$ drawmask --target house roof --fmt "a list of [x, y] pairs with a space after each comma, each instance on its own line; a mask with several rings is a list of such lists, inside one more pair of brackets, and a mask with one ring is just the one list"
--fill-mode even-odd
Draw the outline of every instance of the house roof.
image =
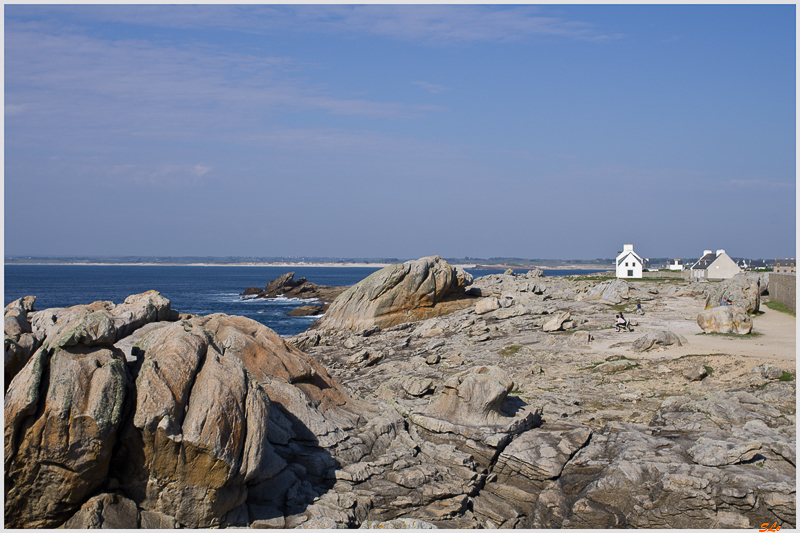
[[623, 254], [622, 254], [617, 258], [616, 265], [619, 266], [624, 260], [628, 258], [628, 256], [633, 255], [635, 259], [637, 259], [641, 265], [643, 263], [642, 259], [633, 251], [628, 251], [627, 253]]
[[693, 264], [691, 268], [693, 270], [702, 270], [707, 269], [709, 265], [715, 261], [717, 257], [717, 255], [713, 253], [708, 253], [710, 254], [706, 254]]

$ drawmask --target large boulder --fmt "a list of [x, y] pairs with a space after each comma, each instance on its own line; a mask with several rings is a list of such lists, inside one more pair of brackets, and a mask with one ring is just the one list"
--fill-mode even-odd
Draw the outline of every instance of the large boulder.
[[598, 284], [587, 292], [586, 297], [587, 300], [599, 299], [604, 300], [618, 304], [630, 298], [629, 290], [630, 286], [628, 282], [620, 279], [605, 281]]
[[705, 333], [734, 333], [742, 335], [751, 333], [752, 327], [752, 321], [743, 308], [736, 306], [720, 306], [700, 312], [697, 317], [697, 323]]
[[500, 308], [500, 304], [497, 298], [492, 296], [492, 297], [483, 298], [476, 303], [475, 308], [475, 313], [479, 315], [485, 314]]
[[706, 297], [706, 309], [721, 305], [723, 297], [734, 305], [741, 307], [748, 313], [755, 313], [759, 311], [760, 305], [760, 296], [768, 289], [768, 283], [761, 274], [753, 272], [742, 272], [729, 279], [718, 283], [708, 290]]
[[[170, 322], [145, 322], [169, 316], [169, 303], [158, 305], [158, 293], [144, 293], [116, 306], [109, 301], [40, 313], [37, 323], [42, 345], [10, 383], [5, 401], [5, 523], [10, 527], [210, 527], [249, 524], [263, 513], [252, 511], [262, 505], [272, 506], [281, 517], [302, 512], [330, 483], [338, 463], [333, 454], [357, 459], [385, 445], [373, 431], [352, 438], [347, 431], [366, 424], [361, 413], [376, 411], [349, 396], [320, 363], [291, 346], [270, 329], [250, 319], [219, 314]], [[392, 432], [392, 427], [378, 427], [375, 431]]]
[[27, 296], [12, 302], [5, 307], [4, 314], [4, 347], [5, 351], [4, 374], [4, 391], [8, 389], [9, 382], [22, 368], [41, 344], [41, 340], [36, 338], [33, 334], [28, 317], [28, 313], [32, 312], [35, 301], [35, 296]]
[[687, 340], [683, 337], [668, 330], [658, 330], [649, 332], [635, 340], [631, 348], [638, 352], [647, 351], [656, 346], [663, 347], [673, 345], [682, 346]]
[[158, 321], [165, 321], [178, 318], [171, 310], [171, 302], [155, 290], [151, 290], [144, 293], [128, 296], [122, 304], [114, 306], [110, 313], [117, 331], [116, 340], [123, 338], [145, 324]]
[[[99, 301], [86, 305], [80, 305], [63, 308], [50, 308], [29, 314], [33, 334], [41, 341], [46, 338], [51, 340], [57, 338], [63, 333], [79, 326], [85, 315], [96, 314], [90, 321], [103, 321], [106, 334], [113, 335], [115, 341], [126, 337], [147, 323], [177, 319], [177, 313], [172, 313], [170, 301], [152, 289], [144, 293], [128, 296], [123, 303], [116, 305], [109, 301]], [[109, 321], [103, 319], [98, 315], [104, 315]]]
[[106, 479], [115, 441], [122, 419], [128, 383], [124, 354], [110, 346], [73, 345], [68, 347], [40, 348], [12, 381], [5, 398], [5, 438], [4, 447], [6, 504], [5, 509], [5, 523], [7, 527], [55, 527], [69, 518]]
[[80, 510], [67, 521], [63, 528], [70, 529], [135, 529], [140, 527], [140, 514], [135, 502], [118, 494], [103, 493], [93, 497], [82, 506]]
[[442, 393], [432, 399], [429, 405], [420, 410], [413, 408], [407, 411], [398, 402], [396, 406], [414, 424], [414, 431], [432, 442], [453, 444], [458, 450], [470, 454], [477, 463], [486, 467], [494, 462], [502, 449], [513, 437], [541, 423], [541, 408], [529, 405], [517, 398], [507, 396], [513, 389], [514, 383], [505, 371], [495, 366], [477, 366], [453, 376], [445, 381]]
[[551, 319], [545, 323], [542, 327], [542, 331], [547, 332], [552, 332], [556, 331], [561, 330], [564, 325], [571, 317], [571, 313], [568, 311], [564, 311], [559, 313]]
[[206, 527], [219, 525], [221, 517], [245, 501], [247, 494], [246, 484], [275, 475], [284, 465], [266, 439], [270, 408], [269, 398], [264, 390], [246, 369], [241, 359], [225, 349], [226, 342], [201, 325], [185, 321], [152, 331], [136, 344], [145, 355], [136, 382], [137, 396], [133, 416], [124, 430], [120, 455], [115, 463], [115, 473], [122, 487], [141, 508], [175, 517], [179, 523], [189, 527]]
[[445, 381], [443, 392], [430, 405], [426, 411], [426, 415], [462, 425], [495, 425], [502, 415], [501, 408], [508, 394], [513, 388], [514, 383], [509, 377], [506, 372], [495, 366], [479, 366], [456, 375]]
[[472, 283], [472, 276], [459, 267], [452, 267], [438, 256], [432, 256], [387, 267], [374, 273], [337, 297], [324, 317], [311, 326], [317, 329], [341, 329], [353, 331], [362, 330], [376, 325], [382, 328], [448, 314], [474, 304], [474, 300], [467, 296], [463, 290]]

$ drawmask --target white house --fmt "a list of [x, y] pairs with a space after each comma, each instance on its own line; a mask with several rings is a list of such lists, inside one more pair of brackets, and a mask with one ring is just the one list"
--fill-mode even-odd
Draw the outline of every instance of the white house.
[[676, 271], [682, 271], [684, 270], [684, 266], [681, 259], [674, 259], [673, 261], [668, 264], [668, 266], [669, 270]]
[[642, 278], [643, 262], [642, 258], [635, 253], [632, 244], [625, 244], [622, 252], [616, 257], [616, 278]]
[[704, 250], [703, 256], [691, 266], [692, 277], [698, 279], [716, 280], [733, 278], [732, 277], [741, 271], [740, 267], [726, 254], [725, 250], [721, 249], [714, 253], [710, 250]]

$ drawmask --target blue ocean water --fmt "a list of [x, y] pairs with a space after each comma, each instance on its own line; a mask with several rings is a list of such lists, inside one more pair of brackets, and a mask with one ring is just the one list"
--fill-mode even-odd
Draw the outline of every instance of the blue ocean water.
[[[263, 287], [270, 281], [289, 271], [295, 271], [295, 280], [304, 277], [315, 284], [333, 286], [354, 285], [379, 269], [375, 267], [281, 267], [193, 266], [6, 265], [4, 269], [4, 305], [24, 296], [36, 295], [35, 310], [84, 304], [100, 300], [121, 303], [127, 296], [155, 289], [171, 301], [172, 308], [180, 312], [205, 315], [217, 312], [248, 317], [266, 325], [282, 335], [294, 335], [307, 329], [316, 317], [286, 317], [285, 313], [308, 302], [300, 300], [278, 299], [241, 299], [239, 295], [249, 286]], [[597, 270], [544, 270], [545, 275], [554, 276], [593, 273]], [[504, 272], [501, 270], [467, 270], [475, 277]]]

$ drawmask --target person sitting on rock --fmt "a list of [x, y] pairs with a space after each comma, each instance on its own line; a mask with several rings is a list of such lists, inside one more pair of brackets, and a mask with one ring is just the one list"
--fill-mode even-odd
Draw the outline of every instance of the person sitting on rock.
[[731, 305], [729, 301], [727, 299], [723, 297], [721, 300], [720, 305], [723, 306], [727, 306]]
[[625, 328], [626, 326], [626, 321], [623, 316], [622, 313], [618, 313], [615, 320], [616, 332], [620, 332], [620, 328]]

